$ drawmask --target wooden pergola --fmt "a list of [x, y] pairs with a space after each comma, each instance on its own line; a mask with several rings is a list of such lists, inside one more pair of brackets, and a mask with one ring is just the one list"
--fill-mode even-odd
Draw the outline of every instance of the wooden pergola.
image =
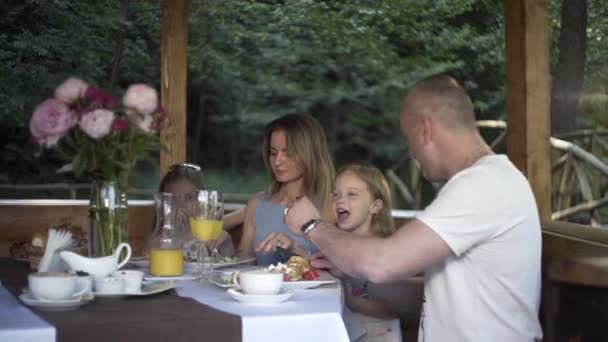
[[[560, 300], [562, 283], [608, 287], [608, 262], [599, 262], [598, 256], [608, 255], [608, 249], [597, 243], [608, 243], [608, 233], [583, 226], [551, 221], [551, 168], [550, 117], [549, 24], [548, 0], [504, 0], [505, 31], [506, 37], [506, 109], [508, 125], [507, 136], [507, 155], [528, 178], [537, 201], [539, 213], [543, 223], [543, 258], [545, 274], [543, 290], [543, 320], [545, 331], [545, 341], [556, 341], [561, 339], [555, 328], [560, 325]], [[163, 0], [161, 96], [163, 105], [171, 115], [170, 124], [163, 133], [163, 138], [171, 153], [161, 156], [161, 172], [165, 172], [170, 164], [186, 161], [186, 80], [187, 60], [188, 0]]]
[[[575, 327], [569, 328], [563, 316], [564, 307], [559, 300], [569, 294], [583, 306], [594, 303], [608, 304], [608, 232], [596, 228], [551, 221], [551, 163], [550, 130], [550, 92], [548, 0], [504, 0], [506, 47], [506, 112], [509, 126], [507, 132], [507, 155], [528, 178], [537, 201], [543, 229], [543, 293], [542, 318], [546, 341], [581, 341], [587, 326], [595, 323], [586, 319], [592, 316], [587, 309], [567, 307], [577, 323]], [[161, 103], [170, 116], [161, 137], [171, 153], [161, 155], [161, 173], [165, 173], [169, 165], [186, 161], [186, 105], [187, 71], [188, 0], [162, 0], [161, 75]], [[6, 206], [0, 208], [0, 253], [12, 241], [26, 240], [42, 226], [71, 219], [73, 223], [86, 227], [87, 206], [66, 205], [41, 211], [39, 207]], [[130, 242], [143, 242], [153, 221], [152, 207], [129, 207], [129, 224], [134, 226], [129, 235]], [[608, 336], [608, 325], [605, 320], [595, 324], [594, 329], [605, 330], [604, 336]], [[590, 312], [599, 317], [608, 317], [608, 309]], [[585, 290], [573, 294], [564, 284]], [[563, 339], [564, 330], [576, 338]], [[32, 224], [34, 216], [38, 226]]]

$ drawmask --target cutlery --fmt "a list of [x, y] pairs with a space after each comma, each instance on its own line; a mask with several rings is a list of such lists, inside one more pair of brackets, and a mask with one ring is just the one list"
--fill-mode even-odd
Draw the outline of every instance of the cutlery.
[[292, 252], [286, 249], [276, 245], [275, 250], [276, 255], [277, 253], [278, 261], [282, 263], [286, 263], [292, 256], [298, 256], [298, 254]]

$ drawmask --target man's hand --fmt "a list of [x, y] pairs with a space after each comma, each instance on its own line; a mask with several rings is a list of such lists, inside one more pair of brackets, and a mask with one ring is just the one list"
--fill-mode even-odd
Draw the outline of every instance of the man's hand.
[[318, 269], [324, 269], [331, 273], [334, 276], [338, 278], [343, 278], [347, 275], [340, 270], [320, 252], [315, 253], [309, 258], [311, 266]]
[[301, 229], [302, 225], [303, 225], [312, 219], [319, 219], [320, 215], [318, 211], [312, 202], [305, 196], [303, 196], [287, 207], [284, 218], [285, 223], [288, 227], [293, 233], [298, 235], [302, 235]]

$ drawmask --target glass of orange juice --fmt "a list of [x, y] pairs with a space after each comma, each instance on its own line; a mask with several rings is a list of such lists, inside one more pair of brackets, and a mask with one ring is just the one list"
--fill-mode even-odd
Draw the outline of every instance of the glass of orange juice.
[[[192, 234], [199, 243], [197, 250], [197, 260], [199, 271], [203, 276], [210, 274], [205, 271], [213, 272], [215, 259], [219, 254], [217, 250], [218, 241], [223, 231], [223, 223], [224, 205], [222, 193], [214, 190], [199, 190], [194, 201], [194, 207], [193, 214], [190, 218], [190, 226]], [[205, 260], [209, 264], [205, 268]]]

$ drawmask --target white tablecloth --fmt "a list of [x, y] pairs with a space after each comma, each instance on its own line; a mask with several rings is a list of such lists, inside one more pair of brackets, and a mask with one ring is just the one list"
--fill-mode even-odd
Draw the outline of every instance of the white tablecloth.
[[295, 294], [285, 302], [277, 304], [265, 305], [244, 304], [236, 301], [227, 294], [225, 289], [209, 284], [202, 285], [195, 281], [179, 281], [176, 286], [177, 293], [183, 297], [190, 297], [200, 302], [220, 310], [242, 316], [242, 326], [243, 342], [275, 342], [302, 342], [323, 341], [348, 342], [349, 338], [342, 317], [342, 305], [341, 287], [337, 284], [333, 285], [325, 285], [319, 288], [304, 290], [294, 290]]
[[56, 337], [55, 327], [33, 314], [30, 310], [19, 302], [7, 289], [0, 285], [0, 341], [22, 342], [29, 342], [33, 341], [40, 342], [54, 342]]

